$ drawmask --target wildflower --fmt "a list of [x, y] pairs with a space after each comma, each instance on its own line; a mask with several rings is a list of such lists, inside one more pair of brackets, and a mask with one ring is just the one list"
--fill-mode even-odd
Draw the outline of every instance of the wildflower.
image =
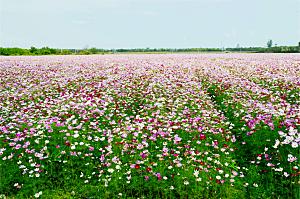
[[143, 153], [142, 153], [139, 155], [143, 158], [141, 159], [145, 159], [147, 156], [147, 154]]
[[42, 195], [42, 191], [41, 191], [37, 193], [35, 193], [34, 197], [37, 198], [38, 198]]
[[281, 172], [282, 170], [283, 172], [283, 168], [276, 168], [273, 170]]
[[291, 146], [293, 147], [291, 148], [297, 148], [298, 147], [298, 143], [296, 142], [292, 142]]
[[199, 138], [200, 136], [200, 140], [205, 140], [206, 138], [205, 134], [200, 134]]
[[194, 173], [193, 173], [195, 177], [198, 177], [199, 173], [199, 171], [197, 170], [195, 170]]
[[157, 173], [156, 176], [158, 180], [161, 180], [162, 178], [161, 174], [159, 173]]
[[188, 181], [184, 181], [184, 185], [189, 185], [189, 182]]
[[139, 169], [140, 167], [139, 163], [138, 165], [137, 163], [135, 166], [135, 169]]
[[280, 142], [277, 138], [275, 141], [275, 145], [272, 147], [276, 149], [280, 143]]
[[146, 170], [148, 172], [150, 172], [152, 169], [149, 167], [147, 167]]
[[142, 144], [138, 144], [137, 149], [139, 149], [140, 150], [144, 148], [144, 146]]
[[297, 160], [297, 158], [290, 154], [288, 154], [288, 160], [289, 162], [293, 162]]
[[233, 135], [231, 139], [231, 142], [234, 142], [232, 143], [236, 142], [236, 137]]
[[94, 151], [94, 147], [89, 147], [89, 151]]
[[260, 160], [262, 159], [261, 156], [257, 156], [257, 159]]
[[176, 134], [174, 137], [174, 142], [175, 144], [180, 142], [182, 139]]

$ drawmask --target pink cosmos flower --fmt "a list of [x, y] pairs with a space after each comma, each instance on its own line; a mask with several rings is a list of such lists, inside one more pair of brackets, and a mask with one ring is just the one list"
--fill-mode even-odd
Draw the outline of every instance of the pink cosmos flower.
[[182, 139], [176, 134], [174, 137], [174, 142], [175, 144], [179, 143]]
[[89, 147], [89, 151], [94, 151], [94, 147]]

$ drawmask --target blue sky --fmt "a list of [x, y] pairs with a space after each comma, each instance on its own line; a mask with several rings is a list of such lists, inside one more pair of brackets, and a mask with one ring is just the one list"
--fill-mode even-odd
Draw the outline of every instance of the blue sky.
[[172, 48], [201, 47], [234, 47], [238, 44], [242, 46], [265, 46], [269, 38], [279, 45], [296, 45], [300, 40], [300, 0], [196, 0], [0, 0], [0, 46], [11, 47], [27, 47], [34, 46], [38, 47], [47, 46], [57, 48], [82, 48], [86, 47], [109, 48], [142, 48], [146, 47], [155, 48], [167, 47]]

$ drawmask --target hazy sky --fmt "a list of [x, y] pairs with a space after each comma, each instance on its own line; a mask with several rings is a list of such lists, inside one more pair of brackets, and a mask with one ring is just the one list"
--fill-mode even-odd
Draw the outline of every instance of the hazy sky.
[[169, 47], [173, 48], [194, 47], [235, 47], [238, 43], [242, 46], [265, 46], [269, 38], [279, 45], [296, 45], [300, 40], [300, 0], [0, 0], [0, 46], [11, 47], [27, 47], [34, 46], [38, 47], [47, 46], [57, 48], [78, 48], [89, 47], [106, 48]]

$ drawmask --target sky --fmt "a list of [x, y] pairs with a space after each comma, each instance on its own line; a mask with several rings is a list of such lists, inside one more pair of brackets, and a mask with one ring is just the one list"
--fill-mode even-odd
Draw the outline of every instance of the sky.
[[39, 47], [47, 46], [54, 48], [89, 48], [93, 47], [110, 49], [117, 48], [180, 48], [203, 47], [221, 47], [252, 46], [266, 46], [267, 40], [272, 39], [274, 44], [281, 45], [297, 45], [300, 40], [300, 0], [0, 0], [0, 47], [17, 47], [28, 48], [32, 46]]

